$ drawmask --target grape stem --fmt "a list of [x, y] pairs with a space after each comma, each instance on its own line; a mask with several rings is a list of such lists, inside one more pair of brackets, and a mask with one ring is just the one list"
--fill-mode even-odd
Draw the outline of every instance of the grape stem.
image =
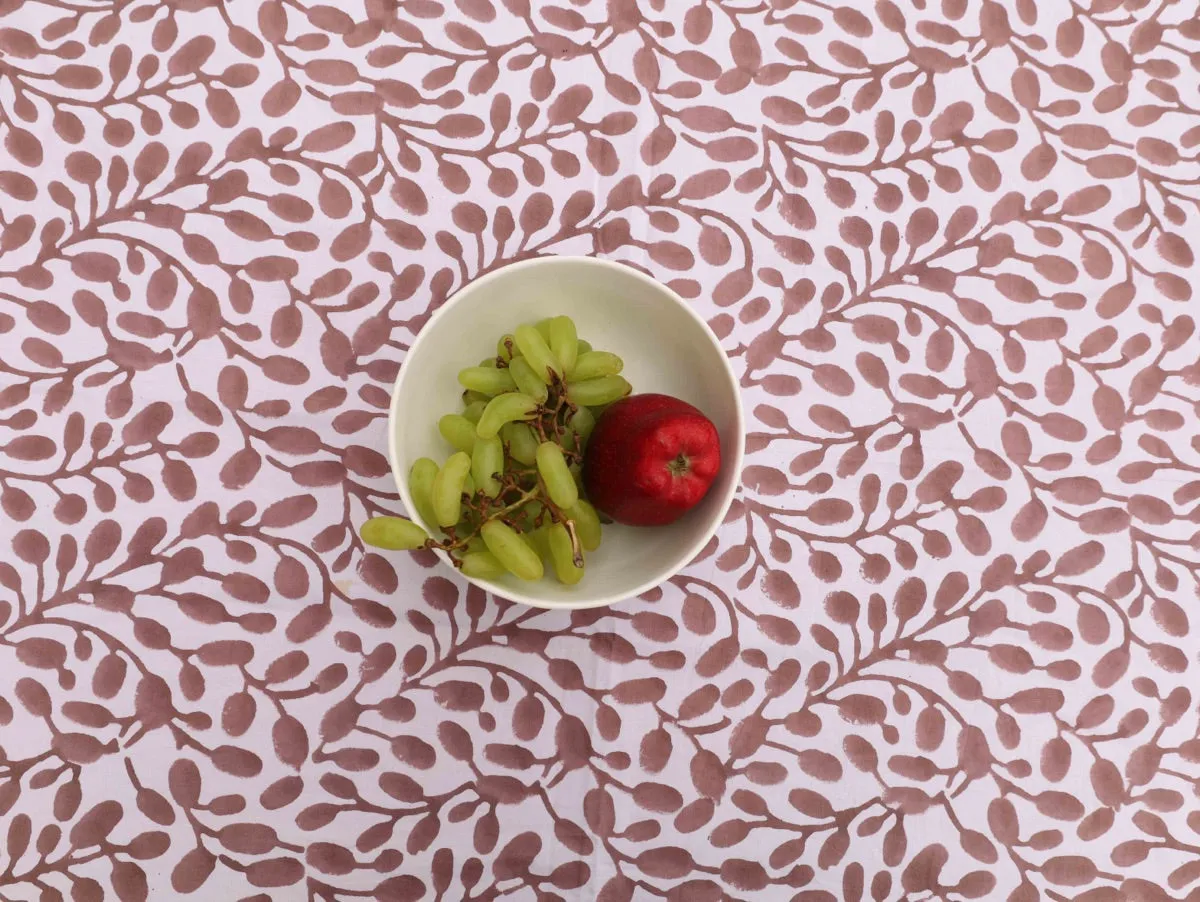
[[518, 500], [507, 505], [495, 513], [489, 513], [489, 517], [502, 516], [515, 510], [521, 507], [528, 502], [537, 498], [541, 491], [540, 485], [531, 489], [524, 491]]
[[[540, 484], [530, 489], [524, 490], [518, 499], [501, 508], [493, 509], [486, 503], [477, 506], [473, 496], [464, 496], [468, 508], [480, 516], [480, 522], [466, 535], [460, 538], [454, 535], [454, 527], [445, 530], [451, 535], [448, 541], [436, 542], [431, 538], [421, 547], [427, 549], [439, 549], [447, 553], [456, 567], [461, 567], [461, 562], [451, 552], [466, 546], [472, 538], [480, 534], [482, 526], [490, 520], [503, 518], [538, 497], [541, 492]], [[485, 500], [490, 503], [491, 499], [484, 496]]]
[[563, 524], [567, 531], [571, 542], [573, 563], [578, 568], [582, 568], [584, 564], [582, 548], [576, 532], [575, 521], [564, 513], [562, 509], [551, 500], [540, 477], [538, 487], [542, 494], [541, 501], [545, 508], [550, 513], [552, 521]]
[[573, 563], [576, 568], [584, 568], [584, 562], [581, 545], [576, 532], [575, 521], [572, 519], [567, 519], [564, 524], [569, 536], [571, 543], [573, 559]]
[[[567, 424], [578, 408], [567, 396], [566, 384], [557, 372], [552, 370], [547, 401], [540, 406], [536, 415], [531, 424], [542, 443], [548, 440], [548, 435], [552, 435], [560, 446], [564, 445], [562, 438], [567, 429]], [[576, 459], [579, 455], [563, 447], [564, 454]]]
[[[511, 460], [511, 471], [499, 476], [500, 490], [495, 499], [480, 491], [462, 497], [467, 513], [467, 522], [459, 525], [467, 532], [460, 536], [457, 527], [446, 528], [447, 539], [440, 541], [429, 538], [421, 547], [427, 550], [440, 550], [446, 552], [454, 566], [461, 569], [463, 563], [454, 553], [464, 548], [481, 533], [482, 526], [493, 520], [500, 520], [523, 534], [525, 528], [513, 518], [529, 501], [541, 501], [542, 508], [533, 520], [533, 527], [541, 526], [548, 513], [553, 523], [563, 523], [570, 539], [574, 567], [584, 567], [583, 552], [574, 521], [553, 503], [535, 467], [524, 466], [512, 459], [509, 442], [503, 442], [505, 458]], [[539, 405], [529, 423], [542, 443], [552, 439], [562, 448], [563, 456], [569, 464], [581, 463], [582, 456], [578, 450], [567, 449], [564, 438], [570, 431], [568, 424], [579, 408], [567, 395], [566, 383], [556, 371], [552, 371], [546, 403]], [[497, 368], [506, 368], [510, 363], [502, 355], [496, 355]], [[514, 353], [513, 343], [507, 339], [504, 346], [510, 355]], [[529, 488], [522, 484], [530, 480], [534, 483]], [[504, 503], [514, 492], [515, 499]], [[571, 444], [579, 446], [578, 436]]]

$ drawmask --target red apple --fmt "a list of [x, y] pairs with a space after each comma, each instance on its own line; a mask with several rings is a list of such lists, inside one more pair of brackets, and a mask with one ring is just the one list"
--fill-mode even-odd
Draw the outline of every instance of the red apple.
[[704, 498], [719, 470], [721, 461], [719, 436], [713, 423], [691, 404], [663, 394], [637, 394], [613, 403], [599, 418], [589, 440], [583, 465], [583, 478], [588, 500], [600, 511], [618, 523], [639, 526], [665, 525], [675, 521]]

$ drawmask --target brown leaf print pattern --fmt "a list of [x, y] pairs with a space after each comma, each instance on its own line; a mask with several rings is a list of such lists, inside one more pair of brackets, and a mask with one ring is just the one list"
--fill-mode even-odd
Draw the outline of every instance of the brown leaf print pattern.
[[[0, 824], [3, 897], [24, 900], [601, 900], [707, 900], [1186, 899], [1198, 892], [1200, 750], [1191, 619], [1200, 594], [1200, 342], [1196, 338], [1200, 12], [1195, 0], [1035, 3], [1031, 0], [891, 0], [838, 6], [812, 0], [572, 0], [353, 0], [349, 3], [0, 0]], [[750, 418], [743, 488], [718, 536], [681, 576], [612, 610], [527, 611], [468, 587], [428, 556], [385, 556], [363, 549], [354, 529], [366, 516], [400, 509], [383, 453], [389, 389], [413, 336], [462, 284], [517, 259], [579, 252], [621, 261], [663, 279], [707, 317], [738, 369]]]

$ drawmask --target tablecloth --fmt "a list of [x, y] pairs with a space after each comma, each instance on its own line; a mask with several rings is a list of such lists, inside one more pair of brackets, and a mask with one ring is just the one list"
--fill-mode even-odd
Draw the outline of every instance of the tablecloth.
[[[1194, 899], [1200, 874], [1195, 614], [1200, 556], [1200, 362], [1194, 328], [1200, 15], [1194, 1], [836, 0], [369, 0], [336, 5], [294, 0], [0, 0], [0, 742], [1, 894], [6, 900], [595, 900]], [[622, 261], [664, 280], [708, 319], [739, 373], [748, 420], [742, 487], [717, 538], [675, 579], [612, 608], [574, 613], [524, 609], [470, 587], [429, 555], [375, 554], [355, 536], [365, 517], [401, 510], [385, 457], [388, 392], [409, 344], [435, 308], [466, 282], [514, 260], [569, 252]]]

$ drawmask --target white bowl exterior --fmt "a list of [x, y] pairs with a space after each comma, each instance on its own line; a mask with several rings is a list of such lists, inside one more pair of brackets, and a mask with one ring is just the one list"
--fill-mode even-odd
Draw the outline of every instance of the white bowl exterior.
[[717, 339], [702, 318], [668, 288], [624, 265], [587, 257], [547, 257], [511, 264], [464, 287], [431, 317], [412, 344], [394, 388], [389, 421], [389, 455], [405, 508], [413, 512], [406, 476], [413, 462], [424, 455], [441, 462], [452, 452], [435, 427], [441, 415], [461, 410], [461, 389], [456, 381], [457, 371], [495, 353], [496, 339], [521, 323], [567, 314], [576, 322], [580, 335], [596, 348], [615, 352], [625, 360], [625, 374], [637, 393], [655, 392], [676, 396], [696, 406], [714, 422], [721, 436], [722, 469], [704, 501], [672, 526], [653, 528], [606, 525], [601, 548], [587, 556], [586, 577], [574, 588], [561, 585], [550, 576], [539, 582], [525, 582], [509, 576], [495, 583], [471, 581], [508, 599], [543, 607], [588, 607], [611, 603], [638, 594], [674, 575], [699, 553], [721, 523], [736, 490], [742, 466], [744, 424], [737, 379]]

